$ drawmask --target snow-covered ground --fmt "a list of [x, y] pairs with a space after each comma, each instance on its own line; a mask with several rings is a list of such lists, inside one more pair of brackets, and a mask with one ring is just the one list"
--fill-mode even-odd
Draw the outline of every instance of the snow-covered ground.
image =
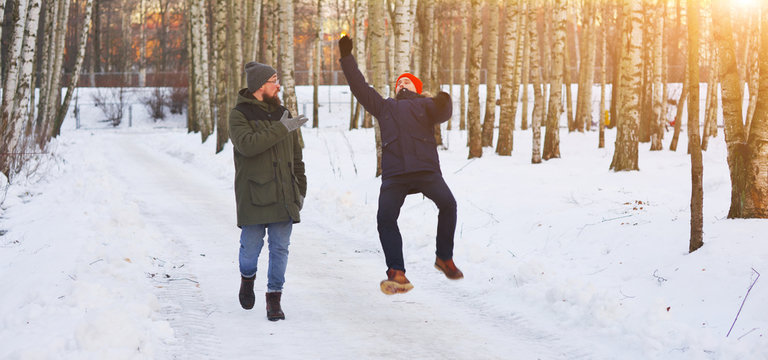
[[[683, 132], [677, 153], [666, 150], [672, 133], [666, 133], [665, 151], [651, 152], [641, 143], [639, 172], [610, 172], [615, 130], [607, 130], [605, 149], [597, 149], [597, 132], [570, 134], [561, 129], [561, 158], [530, 165], [531, 131], [515, 131], [513, 156], [500, 158], [488, 147], [481, 159], [467, 160], [466, 131], [443, 132], [448, 148], [440, 152], [443, 173], [458, 202], [455, 259], [466, 278], [450, 282], [433, 267], [437, 208], [420, 194], [407, 197], [400, 219], [408, 277], [416, 288], [404, 295], [384, 296], [377, 287], [386, 270], [374, 221], [380, 180], [375, 177], [374, 132], [370, 129], [348, 131], [349, 94], [344, 86], [320, 91], [328, 102], [320, 111], [320, 129], [302, 128], [309, 188], [301, 223], [294, 227], [283, 305], [287, 320], [272, 323], [265, 319], [263, 296], [252, 311], [241, 310], [236, 296], [239, 284], [231, 144], [216, 155], [214, 136], [201, 145], [199, 134], [186, 134], [182, 115], [153, 123], [140, 105], [134, 104], [132, 123], [112, 129], [81, 99], [81, 129], [68, 117], [61, 135], [28, 180], [19, 176], [7, 190], [0, 216], [0, 359], [173, 359], [177, 358], [390, 359], [768, 359], [768, 284], [757, 273], [768, 273], [767, 221], [726, 219], [731, 189], [722, 132], [704, 154], [704, 247], [689, 255], [690, 161]], [[265, 272], [257, 273], [257, 289], [266, 289]], [[298, 88], [299, 101], [311, 99], [309, 88]]]

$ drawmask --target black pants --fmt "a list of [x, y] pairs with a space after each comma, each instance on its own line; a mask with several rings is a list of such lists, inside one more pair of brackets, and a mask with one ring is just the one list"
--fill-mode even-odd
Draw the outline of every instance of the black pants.
[[386, 267], [405, 271], [402, 247], [402, 237], [397, 222], [405, 198], [408, 194], [421, 193], [435, 203], [439, 210], [436, 240], [436, 256], [445, 260], [453, 258], [454, 236], [457, 220], [457, 207], [456, 202], [441, 174], [433, 172], [421, 172], [394, 176], [383, 180], [380, 191], [377, 218], [378, 230], [386, 261]]

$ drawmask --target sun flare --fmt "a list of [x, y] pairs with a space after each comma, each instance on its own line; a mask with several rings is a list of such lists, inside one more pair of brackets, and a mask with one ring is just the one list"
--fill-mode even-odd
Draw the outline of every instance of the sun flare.
[[758, 1], [760, 0], [734, 0], [733, 2], [736, 7], [741, 8], [757, 8], [758, 6]]

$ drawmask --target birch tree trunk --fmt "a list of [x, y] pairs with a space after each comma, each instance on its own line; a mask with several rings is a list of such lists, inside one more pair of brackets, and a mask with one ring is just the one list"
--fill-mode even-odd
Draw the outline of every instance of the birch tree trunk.
[[19, 78], [17, 87], [13, 99], [13, 104], [10, 117], [5, 117], [6, 111], [3, 111], [3, 127], [7, 126], [7, 130], [2, 132], [2, 138], [7, 148], [0, 150], [1, 158], [10, 160], [15, 159], [20, 161], [0, 161], [2, 172], [9, 176], [9, 170], [19, 171], [24, 161], [22, 157], [8, 154], [10, 152], [23, 153], [28, 144], [29, 138], [25, 137], [25, 128], [28, 110], [30, 106], [31, 79], [33, 70], [33, 60], [35, 55], [40, 7], [40, 0], [32, 0], [25, 13], [19, 11], [19, 17], [26, 19], [23, 31], [23, 44], [21, 48], [21, 58], [18, 66]]
[[[441, 64], [441, 56], [439, 56], [440, 52], [441, 33], [438, 29], [442, 30], [440, 23], [442, 19], [438, 16], [439, 12], [438, 8], [442, 5], [443, 0], [436, 0], [435, 5], [435, 10], [432, 11], [432, 16], [431, 20], [432, 24], [430, 28], [431, 36], [433, 40], [431, 44], [427, 44], [431, 50], [430, 60], [431, 58], [430, 72], [429, 77], [432, 91], [436, 94], [442, 90], [441, 78], [439, 72]], [[441, 124], [435, 124], [434, 129], [434, 136], [437, 147], [443, 145], [442, 130]]]
[[[455, 11], [453, 2], [449, 2], [449, 11], [450, 17], [447, 27], [448, 29], [448, 51], [449, 55], [448, 64], [448, 72], [449, 70], [448, 81], [449, 87], [448, 91], [451, 97], [451, 99], [455, 101], [454, 91], [455, 75], [454, 62], [456, 53], [455, 48], [455, 34], [454, 23]], [[453, 112], [451, 116], [448, 120], [446, 127], [447, 130], [452, 130], [452, 122], [454, 114]]]
[[543, 153], [543, 159], [547, 160], [560, 157], [559, 144], [559, 121], [563, 111], [562, 96], [563, 75], [566, 22], [566, 0], [555, 0], [554, 19], [553, 18], [554, 32], [554, 42], [552, 48], [552, 60], [551, 83], [548, 115], [546, 127], [545, 138]]
[[[58, 109], [54, 123], [54, 126], [52, 132], [52, 136], [59, 136], [62, 124], [68, 110], [71, 99], [78, 82], [84, 59], [89, 32], [90, 30], [93, 6], [94, 0], [88, 0], [86, 4], [85, 15], [78, 51], [71, 81], [69, 85], [63, 102]], [[35, 24], [35, 32], [37, 31], [37, 27]]]
[[574, 118], [572, 97], [571, 78], [570, 63], [571, 65], [570, 54], [570, 48], [569, 43], [571, 36], [568, 35], [568, 23], [567, 4], [568, 0], [566, 0], [566, 30], [563, 32], [564, 36], [563, 61], [563, 80], [565, 89], [566, 121], [569, 131], [570, 132], [574, 130]]
[[490, 41], [487, 57], [487, 70], [486, 93], [485, 112], [482, 130], [482, 146], [492, 146], [495, 121], [496, 98], [498, 58], [498, 40], [499, 17], [500, 9], [498, 0], [490, 0], [486, 2], [489, 9], [489, 20], [488, 34], [484, 37]]
[[403, 73], [408, 72], [410, 68], [411, 52], [411, 44], [413, 28], [413, 23], [414, 15], [412, 9], [410, 0], [395, 0], [395, 10], [394, 31], [395, 35], [394, 60], [394, 77], [398, 76]]
[[[386, 2], [382, 1], [369, 1], [369, 35], [372, 71], [372, 79], [371, 84], [380, 95], [386, 96], [387, 92], [387, 84], [386, 79], [387, 67], [386, 63], [387, 59], [385, 50], [386, 38], [385, 18], [387, 15]], [[381, 162], [382, 154], [382, 145], [380, 127], [377, 118], [374, 122], [377, 163], [375, 176], [378, 177], [382, 174]]]
[[466, 93], [465, 89], [467, 64], [468, 22], [466, 18], [467, 11], [466, 10], [466, 5], [464, 1], [459, 1], [459, 20], [458, 24], [460, 33], [459, 56], [458, 75], [458, 82], [460, 86], [459, 103], [460, 120], [459, 127], [460, 130], [466, 130]]
[[[750, 43], [754, 44], [750, 50], [749, 60], [747, 65], [749, 74], [748, 78], [749, 90], [749, 105], [747, 111], [746, 123], [745, 131], [748, 133], [751, 127], [751, 123], [755, 113], [759, 91], [760, 76], [759, 57], [759, 50], [761, 34], [760, 24], [759, 20], [762, 14], [758, 13], [753, 15], [753, 17], [758, 19], [749, 30]], [[768, 14], [764, 14], [763, 16], [768, 16]]]
[[624, 6], [618, 3], [614, 5], [617, 18], [614, 33], [614, 42], [613, 40], [614, 51], [612, 52], [614, 68], [613, 67], [612, 81], [610, 117], [610, 121], [607, 125], [608, 128], [614, 128], [619, 122], [618, 108], [621, 101], [622, 76], [621, 75], [621, 61], [625, 48], [625, 41], [622, 39], [625, 20], [627, 17], [624, 13]]
[[621, 84], [618, 116], [617, 135], [614, 156], [610, 168], [615, 171], [624, 171], [639, 170], [638, 163], [638, 134], [640, 118], [640, 96], [639, 92], [642, 75], [642, 34], [643, 12], [641, 0], [631, 0], [624, 3], [625, 25], [623, 31], [623, 53], [621, 61]]
[[[293, 1], [289, 1], [280, 5], [280, 20], [279, 24], [280, 42], [281, 81], [281, 86], [283, 91], [284, 105], [291, 113], [294, 117], [298, 115], [296, 92], [295, 91], [295, 85], [294, 36], [294, 6]], [[301, 129], [298, 129], [299, 141], [302, 147], [304, 147]]]
[[[768, 76], [763, 75], [768, 73], [768, 37], [761, 36], [759, 46], [760, 86], [754, 119], [747, 133], [742, 121], [742, 102], [740, 81], [736, 65], [732, 26], [728, 16], [714, 17], [715, 39], [719, 52], [719, 71], [722, 82], [722, 96], [724, 120], [725, 124], [724, 130], [728, 153], [728, 161], [732, 186], [730, 208], [728, 218], [768, 218], [768, 116], [766, 112], [768, 108]], [[712, 5], [718, 14], [726, 14], [729, 10], [729, 2], [722, 0], [715, 0]], [[764, 15], [761, 26], [768, 26], [768, 21]]]
[[522, 45], [520, 41], [522, 32], [526, 27], [527, 18], [524, 8], [524, 3], [519, 0], [509, 0], [506, 4], [505, 15], [508, 26], [505, 33], [504, 44], [504, 66], [500, 99], [500, 117], [496, 153], [503, 156], [510, 156], [513, 149], [513, 136], [520, 84], [520, 78], [522, 59]]
[[[246, 0], [246, 16], [244, 40], [244, 62], [254, 61], [258, 61], [258, 40], [260, 37], [261, 19], [261, 5], [262, 1], [258, 0]], [[246, 78], [243, 71], [242, 79], [242, 83], [246, 84]]]
[[653, 58], [652, 68], [653, 90], [652, 98], [653, 112], [650, 134], [651, 146], [650, 150], [654, 151], [663, 150], [662, 140], [664, 129], [662, 108], [663, 94], [664, 87], [662, 81], [662, 66], [663, 68], [662, 54], [664, 30], [664, 18], [662, 6], [662, 0], [656, 0], [653, 6], [653, 14], [650, 20], [654, 26], [651, 32], [653, 39]]
[[146, 86], [146, 52], [147, 44], [145, 26], [146, 21], [145, 14], [145, 0], [140, 0], [139, 3], [140, 7], [139, 10], [140, 22], [139, 26], [140, 32], [140, 53], [138, 63], [138, 77], [139, 87], [143, 87]]
[[[229, 4], [229, 0], [223, 0], [215, 3], [214, 28], [213, 32], [214, 42], [214, 47], [216, 56], [212, 60], [215, 64], [216, 69], [215, 74], [216, 82], [214, 108], [217, 138], [216, 153], [222, 151], [226, 142], [228, 141], [228, 112], [230, 105], [229, 101], [231, 89], [229, 88], [230, 82], [228, 81], [230, 76], [236, 74], [236, 71], [242, 69], [232, 69], [227, 60], [231, 58], [228, 45], [228, 33], [229, 23], [228, 18]], [[229, 70], [234, 71], [231, 75]]]
[[54, 1], [47, 10], [44, 28], [43, 59], [41, 67], [43, 72], [42, 75], [40, 91], [40, 99], [38, 104], [36, 133], [38, 146], [42, 149], [49, 139], [49, 127], [50, 123], [48, 113], [50, 106], [48, 105], [51, 94], [52, 82], [54, 76], [53, 65], [54, 67], [57, 52], [55, 30], [59, 11], [61, 11], [60, 1]]
[[543, 81], [538, 48], [538, 34], [536, 17], [537, 13], [537, 0], [529, 0], [528, 5], [528, 33], [530, 40], [529, 44], [531, 48], [530, 53], [530, 57], [531, 71], [534, 94], [534, 105], [532, 117], [532, 154], [531, 163], [537, 164], [542, 162], [541, 151], [541, 129], [545, 104], [545, 99], [541, 89]]
[[698, 64], [699, 56], [699, 13], [698, 0], [687, 0], [688, 8], [688, 67], [690, 83], [688, 106], [688, 116], [689, 148], [691, 156], [691, 177], [692, 181], [691, 192], [691, 226], [689, 246], [689, 252], [692, 252], [703, 246], [703, 169], [702, 154], [700, 146], [699, 125], [699, 68]]
[[[355, 45], [353, 50], [355, 51], [355, 58], [358, 59], [358, 65], [361, 73], [367, 75], [366, 52], [366, 30], [365, 25], [367, 21], [368, 12], [367, 9], [368, 5], [366, 0], [355, 0], [354, 4], [355, 8], [354, 24], [355, 28], [354, 39]], [[359, 126], [359, 120], [362, 114], [366, 113], [361, 104], [357, 102], [353, 95], [352, 100], [355, 105], [355, 109], [352, 115], [350, 123], [350, 129], [357, 129]]]
[[598, 148], [605, 148], [605, 124], [606, 100], [607, 60], [607, 51], [608, 21], [609, 13], [608, 8], [609, 4], [607, 0], [601, 0], [600, 3], [602, 7], [602, 18], [600, 24], [602, 36], [601, 45], [601, 53], [602, 53], [600, 61], [601, 75], [601, 90], [600, 107], [598, 115], [599, 139]]
[[587, 1], [584, 5], [585, 18], [584, 33], [585, 41], [582, 42], [582, 60], [579, 71], [579, 82], [577, 96], [577, 104], [575, 122], [575, 129], [581, 132], [585, 129], [590, 130], [592, 119], [592, 106], [591, 99], [595, 68], [596, 32], [595, 24], [596, 10], [596, 4], [592, 1]]
[[263, 12], [263, 16], [265, 20], [264, 42], [263, 51], [261, 51], [262, 58], [261, 62], [266, 64], [277, 65], [273, 61], [276, 51], [276, 44], [273, 40], [276, 32], [274, 21], [278, 16], [274, 16], [277, 12], [277, 0], [262, 0]]
[[[232, 36], [229, 40], [231, 50], [230, 55], [232, 72], [230, 78], [229, 95], [229, 103], [232, 104], [236, 103], [237, 94], [235, 89], [239, 89], [243, 84], [246, 84], [246, 76], [244, 70], [244, 35], [242, 31], [243, 27], [243, 11], [246, 7], [244, 5], [243, 0], [230, 0], [230, 18], [232, 22], [229, 27], [233, 28]], [[254, 0], [245, 0], [249, 2]]]
[[470, 33], [469, 67], [468, 72], [469, 95], [467, 116], [469, 124], [469, 154], [468, 158], [476, 158], [482, 156], [482, 132], [480, 120], [479, 89], [479, 78], [482, 49], [481, 43], [482, 33], [482, 0], [471, 0], [471, 9], [472, 29]]
[[521, 82], [522, 87], [521, 106], [521, 130], [527, 130], [530, 124], [528, 107], [529, 103], [529, 88], [531, 69], [531, 45], [528, 22], [536, 21], [529, 18], [529, 14], [533, 6], [529, 1], [525, 1], [526, 9], [523, 13], [523, 15], [527, 19], [525, 28], [522, 29], [523, 37], [521, 44], [523, 47], [522, 69]]
[[[670, 144], [670, 151], [676, 151], [677, 146], [681, 130], [682, 118], [682, 114], [688, 99], [688, 93], [690, 86], [690, 73], [687, 69], [687, 60], [684, 65], [684, 79], [680, 96], [677, 103], [677, 108], [674, 123], [674, 128], [673, 137]], [[684, 59], [687, 59], [688, 54], [687, 27], [679, 26], [682, 31], [681, 32], [678, 46], [681, 50]], [[687, 12], [685, 2], [681, 0], [677, 2], [678, 18], [678, 26], [680, 23], [680, 19], [688, 16], [684, 14]]]
[[313, 69], [312, 73], [313, 95], [313, 119], [312, 128], [319, 128], [319, 91], [320, 77], [322, 58], [322, 24], [323, 20], [322, 11], [322, 0], [317, 0], [315, 16], [315, 35], [313, 39]]
[[17, 134], [20, 134], [20, 129], [16, 127], [21, 122], [17, 121], [13, 116], [16, 107], [20, 106], [15, 100], [15, 95], [19, 85], [20, 59], [22, 48], [29, 4], [27, 0], [20, 0], [17, 4], [17, 17], [15, 22], [10, 53], [9, 63], [7, 67], [6, 77], [3, 89], [2, 103], [0, 106], [0, 136], [3, 140], [0, 144], [0, 171], [10, 179], [11, 176], [10, 171], [18, 162], [18, 156], [16, 147], [19, 141]]
[[191, 37], [190, 41], [194, 44], [192, 56], [194, 60], [194, 80], [193, 89], [195, 96], [194, 101], [196, 109], [192, 119], [197, 125], [201, 134], [202, 143], [206, 141], [213, 131], [210, 90], [208, 54], [208, 47], [206, 27], [205, 6], [205, 0], [191, 0], [190, 7]]
[[[5, 15], [5, 1], [0, 1], [0, 19], [4, 19]], [[0, 71], [0, 84], [3, 84], [5, 79], [3, 76], [2, 71]], [[0, 26], [0, 38], [2, 38], [2, 28], [4, 27]], [[4, 59], [0, 56], [0, 63], [4, 63], [5, 59]]]

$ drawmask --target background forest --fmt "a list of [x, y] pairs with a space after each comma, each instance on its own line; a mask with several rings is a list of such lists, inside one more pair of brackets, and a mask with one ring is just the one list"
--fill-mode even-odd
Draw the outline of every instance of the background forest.
[[[638, 170], [638, 144], [647, 142], [652, 150], [661, 150], [664, 133], [672, 132], [671, 150], [675, 150], [684, 122], [690, 139], [694, 188], [692, 202], [699, 198], [700, 153], [718, 132], [718, 112], [721, 108], [734, 185], [733, 216], [768, 217], [767, 181], [759, 175], [768, 171], [763, 139], [768, 138], [765, 125], [768, 90], [760, 98], [760, 67], [768, 65], [768, 37], [760, 36], [767, 17], [761, 17], [763, 3], [757, 1], [659, 0], [614, 1], [582, 0], [476, 0], [470, 1], [424, 0], [210, 1], [134, 0], [8, 0], [3, 7], [2, 47], [3, 89], [0, 170], [10, 178], [36, 147], [43, 150], [51, 137], [58, 134], [76, 87], [168, 87], [172, 91], [155, 91], [155, 103], [186, 111], [189, 131], [199, 132], [204, 142], [215, 132], [218, 153], [228, 140], [226, 117], [243, 82], [242, 64], [253, 59], [279, 68], [285, 106], [298, 113], [295, 85], [314, 85], [313, 127], [321, 121], [317, 93], [320, 85], [345, 84], [337, 68], [336, 42], [341, 34], [350, 34], [355, 41], [355, 55], [372, 86], [385, 95], [394, 76], [407, 70], [423, 78], [428, 94], [448, 89], [459, 107], [445, 129], [436, 126], [436, 144], [442, 144], [442, 132], [457, 128], [468, 131], [468, 158], [482, 157], [484, 148], [493, 147], [498, 155], [511, 155], [515, 129], [532, 129], [531, 163], [560, 157], [559, 132], [562, 125], [570, 131], [600, 131], [599, 147], [605, 146], [604, 127], [617, 127], [612, 170]], [[377, 125], [350, 97], [353, 108], [349, 129]], [[707, 84], [705, 94], [688, 84]], [[671, 83], [682, 84], [681, 91], [670, 92]], [[480, 85], [488, 89], [480, 100]], [[533, 111], [528, 111], [529, 99], [533, 99]], [[687, 119], [681, 119], [687, 102]]]

